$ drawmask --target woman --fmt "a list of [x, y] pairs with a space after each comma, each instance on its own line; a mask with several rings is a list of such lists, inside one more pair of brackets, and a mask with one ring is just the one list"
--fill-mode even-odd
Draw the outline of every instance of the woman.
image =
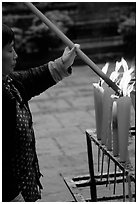
[[21, 72], [14, 72], [15, 64], [16, 66], [17, 55], [14, 49], [14, 34], [12, 30], [6, 25], [2, 25], [2, 91], [3, 89], [2, 96], [2, 180], [2, 201], [8, 202], [13, 201], [13, 202], [20, 201], [26, 202], [31, 201], [33, 202], [41, 198], [41, 194], [40, 191], [42, 188], [40, 181], [41, 174], [39, 168], [35, 145], [35, 138], [33, 128], [32, 116], [28, 105], [28, 101], [34, 96], [38, 95], [64, 78], [70, 75], [72, 70], [71, 67], [74, 61], [76, 54], [76, 50], [79, 45], [74, 46], [71, 50], [67, 47], [64, 52], [62, 56], [54, 61], [51, 61], [47, 64]]

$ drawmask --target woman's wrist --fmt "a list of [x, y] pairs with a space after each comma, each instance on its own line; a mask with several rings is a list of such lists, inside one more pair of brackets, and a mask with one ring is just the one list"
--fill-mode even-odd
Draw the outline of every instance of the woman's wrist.
[[70, 76], [72, 72], [72, 68], [71, 66], [67, 68], [65, 67], [64, 62], [62, 57], [59, 58], [54, 61], [50, 61], [48, 64], [49, 69], [52, 76], [55, 81], [58, 82], [62, 80], [64, 78]]

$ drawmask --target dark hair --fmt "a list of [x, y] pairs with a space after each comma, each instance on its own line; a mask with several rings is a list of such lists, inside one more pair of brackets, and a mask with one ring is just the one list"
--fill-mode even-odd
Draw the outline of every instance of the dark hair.
[[11, 28], [4, 24], [2, 24], [2, 48], [6, 45], [12, 42], [13, 40], [14, 42], [14, 33]]

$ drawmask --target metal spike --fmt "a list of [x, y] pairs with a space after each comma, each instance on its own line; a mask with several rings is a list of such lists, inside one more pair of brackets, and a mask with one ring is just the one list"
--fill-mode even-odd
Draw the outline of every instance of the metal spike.
[[110, 157], [108, 158], [108, 162], [107, 175], [107, 179], [106, 188], [108, 186], [109, 176], [110, 163]]
[[123, 201], [124, 203], [126, 199], [125, 198], [125, 171], [123, 171]]
[[98, 173], [100, 170], [100, 147], [98, 145]]
[[133, 195], [132, 197], [131, 183], [131, 179], [129, 173], [127, 176], [128, 188], [128, 192], [129, 202], [132, 202], [133, 198], [132, 199]]
[[116, 172], [117, 166], [115, 162], [115, 166], [114, 179], [114, 187], [113, 194], [115, 194], [116, 186]]
[[102, 158], [101, 171], [101, 181], [102, 179], [103, 173], [103, 169], [104, 157], [104, 153], [103, 151]]

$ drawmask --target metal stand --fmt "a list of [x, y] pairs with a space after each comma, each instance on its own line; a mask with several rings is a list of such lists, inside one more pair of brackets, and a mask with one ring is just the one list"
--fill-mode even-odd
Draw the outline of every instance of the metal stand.
[[[133, 198], [135, 199], [135, 192], [132, 192], [131, 188], [131, 184], [133, 181], [133, 187], [135, 183], [135, 176], [133, 167], [129, 164], [129, 165], [125, 163], [120, 163], [118, 157], [115, 158], [112, 154], [112, 151], [108, 151], [104, 145], [101, 145], [100, 141], [96, 140], [96, 135], [93, 130], [86, 130], [87, 145], [89, 166], [90, 176], [91, 181], [90, 184], [91, 201], [98, 201], [97, 194], [96, 196], [95, 190], [96, 186], [101, 185], [105, 185], [106, 183], [106, 188], [109, 184], [113, 184], [113, 195], [108, 197], [104, 196], [102, 200], [108, 200], [121, 199], [121, 197], [125, 203], [126, 199], [130, 200], [128, 201], [134, 201]], [[100, 171], [100, 174], [97, 176], [94, 175], [94, 167], [93, 158], [92, 143], [93, 143], [97, 146], [98, 150], [98, 172]], [[122, 195], [115, 196], [117, 188], [117, 183], [123, 184], [122, 185]], [[107, 160], [106, 165], [107, 163], [107, 173], [103, 174], [103, 170], [105, 162], [104, 159], [106, 155]], [[114, 164], [114, 172], [112, 173], [109, 172], [110, 168], [110, 164], [112, 160], [112, 164]], [[102, 152], [101, 169], [101, 171], [100, 168], [100, 156]], [[127, 194], [126, 192], [126, 187], [125, 183], [127, 182], [128, 186]], [[117, 170], [118, 167], [118, 172]], [[109, 180], [110, 177], [110, 182]], [[95, 179], [96, 181], [93, 180]]]
[[[123, 202], [127, 201], [132, 202], [136, 200], [135, 191], [135, 176], [134, 172], [135, 172], [132, 166], [121, 163], [120, 163], [118, 158], [113, 156], [111, 151], [109, 152], [104, 145], [101, 145], [100, 141], [97, 140], [96, 135], [94, 130], [86, 130], [87, 149], [88, 153], [88, 155], [89, 175], [82, 175], [71, 178], [72, 177], [64, 177], [62, 176], [70, 192], [73, 196], [74, 197], [74, 201], [79, 202], [84, 202], [89, 201], [87, 202], [106, 201], [123, 201]], [[95, 151], [93, 151], [93, 144], [96, 144], [95, 145], [98, 150], [98, 155], [97, 153], [98, 161], [98, 162], [96, 166], [98, 166], [98, 173], [95, 173], [95, 165], [94, 167], [95, 161], [95, 156], [94, 158]], [[83, 195], [82, 194], [82, 193], [85, 189], [85, 195], [87, 190], [87, 197]], [[132, 129], [132, 135], [134, 135], [134, 131]], [[100, 188], [101, 190], [101, 195], [99, 195]], [[105, 166], [106, 168], [106, 173], [105, 170]]]

